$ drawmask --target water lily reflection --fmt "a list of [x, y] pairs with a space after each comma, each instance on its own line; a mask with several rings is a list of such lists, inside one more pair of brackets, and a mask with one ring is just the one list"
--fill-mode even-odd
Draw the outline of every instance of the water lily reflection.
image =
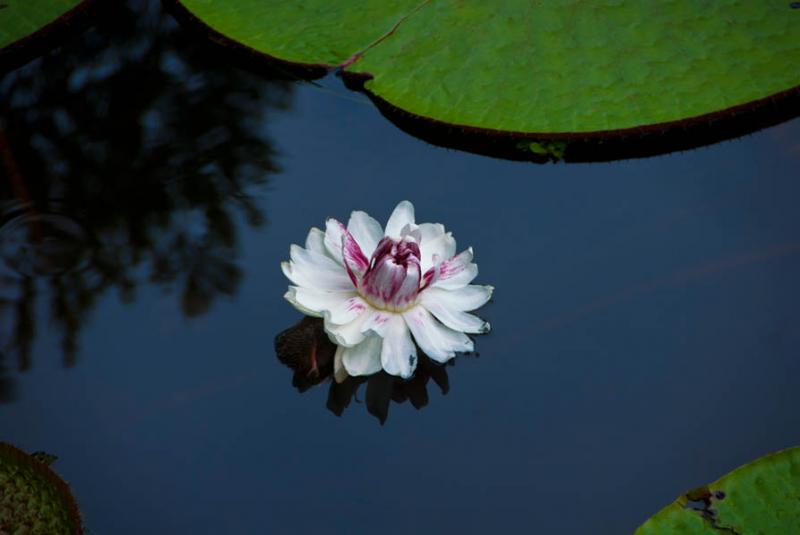
[[352, 402], [359, 402], [360, 386], [365, 385], [364, 403], [368, 411], [382, 423], [386, 421], [392, 402], [399, 404], [407, 401], [418, 410], [427, 405], [429, 400], [428, 387], [432, 380], [443, 395], [449, 391], [448, 365], [453, 365], [454, 359], [445, 364], [437, 363], [422, 352], [418, 353], [418, 362], [414, 376], [408, 381], [381, 371], [369, 376], [348, 377], [340, 382], [333, 379], [335, 354], [338, 349], [325, 332], [322, 318], [305, 317], [296, 324], [278, 335], [275, 341], [275, 348], [278, 359], [293, 371], [292, 385], [300, 392], [304, 392], [315, 386], [329, 381], [327, 408], [339, 417]]

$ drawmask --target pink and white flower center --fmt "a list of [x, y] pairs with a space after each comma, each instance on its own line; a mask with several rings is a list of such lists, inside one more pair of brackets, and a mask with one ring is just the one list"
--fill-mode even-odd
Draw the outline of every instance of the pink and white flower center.
[[420, 247], [413, 238], [407, 236], [399, 240], [395, 240], [389, 237], [384, 237], [379, 243], [358, 288], [360, 294], [374, 307], [395, 312], [407, 310], [416, 304], [422, 278], [420, 263]]

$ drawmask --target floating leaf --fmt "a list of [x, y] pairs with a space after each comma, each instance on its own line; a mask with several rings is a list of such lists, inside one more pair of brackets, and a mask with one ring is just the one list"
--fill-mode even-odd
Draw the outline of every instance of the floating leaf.
[[48, 467], [47, 463], [52, 462], [56, 457], [42, 452], [29, 455], [8, 444], [0, 443], [0, 533], [35, 535], [79, 535], [83, 533], [81, 520], [75, 501], [66, 483]]
[[[517, 159], [550, 160], [599, 160], [676, 150], [733, 136], [797, 115], [800, 104], [800, 13], [787, 2], [669, 0], [661, 2], [625, 2], [621, 0], [531, 2], [527, 0], [352, 0], [344, 3], [321, 0], [242, 0], [234, 3], [215, 0], [166, 0], [180, 20], [198, 25], [218, 43], [318, 75], [337, 68], [349, 86], [367, 93], [385, 114], [400, 127], [435, 143]], [[546, 148], [553, 141], [564, 143], [562, 156]]]
[[648, 520], [636, 531], [636, 535], [659, 535], [674, 534], [697, 535], [717, 535], [721, 533], [756, 534], [784, 534], [795, 533], [800, 525], [800, 446], [768, 455], [737, 469], [711, 484], [695, 489], [680, 497]]

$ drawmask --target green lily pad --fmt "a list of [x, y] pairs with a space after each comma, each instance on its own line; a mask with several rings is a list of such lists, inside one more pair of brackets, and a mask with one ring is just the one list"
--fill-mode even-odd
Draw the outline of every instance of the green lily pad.
[[200, 25], [215, 41], [288, 65], [307, 68], [313, 76], [338, 68], [349, 87], [368, 93], [384, 114], [403, 128], [435, 143], [522, 159], [551, 160], [554, 155], [538, 149], [557, 139], [563, 144], [565, 160], [602, 159], [669, 151], [740, 134], [797, 115], [800, 97], [800, 11], [783, 0], [750, 0], [631, 2], [621, 0], [532, 2], [528, 0], [352, 0], [344, 3], [325, 0], [166, 0], [179, 19]]
[[50, 48], [72, 28], [79, 27], [84, 17], [80, 17], [94, 0], [0, 0], [0, 72], [15, 68]]
[[79, 535], [83, 533], [82, 524], [76, 503], [66, 483], [48, 467], [47, 463], [52, 461], [55, 457], [39, 452], [33, 455], [29, 455], [8, 444], [0, 443], [0, 533], [35, 535]]
[[694, 490], [680, 497], [648, 520], [636, 530], [636, 535], [664, 535], [668, 534], [697, 535], [718, 535], [722, 533], [755, 534], [783, 534], [796, 533], [800, 522], [800, 446], [768, 455], [737, 469], [711, 484]]

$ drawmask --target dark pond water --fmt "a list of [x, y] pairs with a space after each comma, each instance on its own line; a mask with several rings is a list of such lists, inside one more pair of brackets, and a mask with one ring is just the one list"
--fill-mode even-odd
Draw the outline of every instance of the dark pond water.
[[[502, 161], [431, 147], [395, 129], [361, 96], [346, 91], [335, 77], [317, 85], [269, 80], [218, 62], [153, 7], [113, 19], [0, 82], [3, 133], [0, 317], [0, 440], [60, 456], [54, 467], [72, 485], [90, 533], [496, 533], [627, 533], [679, 494], [768, 452], [800, 443], [800, 308], [799, 122], [794, 121], [733, 142], [664, 157], [591, 165], [537, 165]], [[291, 243], [301, 243], [309, 227], [362, 208], [382, 221], [402, 198], [414, 201], [420, 220], [443, 222], [463, 246], [474, 245], [482, 283], [496, 286], [495, 298], [483, 311], [494, 331], [475, 340], [479, 356], [464, 356], [446, 368], [448, 393], [429, 382], [427, 407], [393, 403], [384, 426], [367, 411], [364, 388], [339, 418], [326, 408], [327, 383], [300, 393], [292, 386], [292, 372], [275, 358], [274, 336], [301, 318], [281, 297], [288, 285], [279, 268]]]

